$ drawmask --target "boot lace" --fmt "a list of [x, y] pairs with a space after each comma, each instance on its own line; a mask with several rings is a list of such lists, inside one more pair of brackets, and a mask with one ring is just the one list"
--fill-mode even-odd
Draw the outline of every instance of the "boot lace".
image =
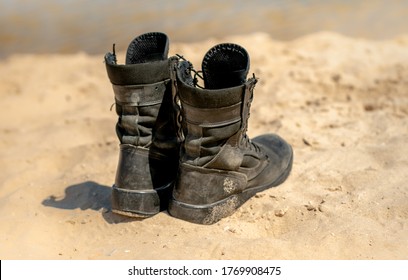
[[201, 88], [202, 89], [206, 89], [197, 82], [199, 82], [199, 78], [198, 80], [199, 77], [202, 82], [204, 79], [202, 75], [203, 72], [200, 70], [195, 70], [190, 62], [183, 57], [182, 55], [176, 54], [176, 56], [184, 61], [186, 61], [190, 63], [190, 68], [188, 69], [189, 71], [194, 73], [194, 75], [192, 79], [192, 85], [195, 87]]
[[247, 134], [249, 118], [250, 118], [250, 109], [253, 99], [253, 91], [258, 80], [253, 73], [253, 77], [248, 80], [245, 92], [242, 117], [243, 126], [242, 129], [242, 135], [241, 139], [240, 144], [247, 149], [257, 152], [257, 153], [261, 151], [261, 150], [258, 145], [257, 145], [251, 141]]
[[181, 59], [185, 60], [183, 56], [176, 54], [176, 56], [172, 57], [170, 60], [170, 76], [172, 88], [173, 109], [176, 115], [175, 120], [175, 127], [177, 128], [176, 135], [177, 137], [181, 142], [184, 138], [184, 133], [183, 135], [182, 125], [181, 102], [178, 95], [178, 90], [176, 74], [178, 61]]

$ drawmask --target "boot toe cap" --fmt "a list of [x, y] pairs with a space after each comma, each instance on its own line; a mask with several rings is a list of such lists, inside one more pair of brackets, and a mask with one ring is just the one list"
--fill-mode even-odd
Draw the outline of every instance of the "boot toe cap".
[[257, 137], [252, 140], [252, 142], [256, 143], [261, 149], [268, 157], [270, 161], [269, 169], [271, 167], [271, 173], [281, 174], [290, 172], [292, 166], [293, 158], [293, 150], [290, 144], [278, 135], [274, 134], [265, 134]]

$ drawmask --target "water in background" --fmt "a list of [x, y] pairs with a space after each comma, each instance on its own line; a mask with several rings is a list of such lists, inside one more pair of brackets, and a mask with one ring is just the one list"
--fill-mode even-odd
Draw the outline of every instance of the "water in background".
[[278, 40], [289, 40], [310, 33], [324, 30], [337, 32], [348, 36], [372, 39], [388, 39], [408, 32], [408, 1], [404, 0], [279, 0], [222, 1], [212, 0], [150, 0], [146, 1], [126, 0], [121, 1], [105, 0], [0, 0], [0, 59], [17, 52], [32, 53], [67, 53], [83, 51], [93, 54], [104, 53], [111, 48], [112, 43], [116, 43], [119, 50], [124, 50], [135, 36], [148, 31], [161, 31], [167, 33], [172, 41], [185, 42], [204, 40], [210, 38], [219, 38], [234, 34], [245, 34], [259, 31], [268, 33]]

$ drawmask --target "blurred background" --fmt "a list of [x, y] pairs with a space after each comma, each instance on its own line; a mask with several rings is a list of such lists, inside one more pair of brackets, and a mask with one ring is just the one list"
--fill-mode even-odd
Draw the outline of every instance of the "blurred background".
[[92, 54], [100, 54], [110, 50], [113, 42], [119, 50], [125, 50], [128, 44], [135, 36], [148, 31], [161, 31], [167, 33], [173, 42], [191, 42], [215, 38], [220, 38], [230, 35], [258, 32], [268, 32], [275, 40], [290, 40], [306, 34], [321, 31], [332, 31], [353, 37], [361, 37], [369, 39], [390, 39], [408, 32], [408, 0], [256, 0], [244, 1], [222, 0], [206, 0], [202, 1], [194, 0], [80, 0], [0, 0], [0, 59], [14, 53], [70, 53], [82, 51]]

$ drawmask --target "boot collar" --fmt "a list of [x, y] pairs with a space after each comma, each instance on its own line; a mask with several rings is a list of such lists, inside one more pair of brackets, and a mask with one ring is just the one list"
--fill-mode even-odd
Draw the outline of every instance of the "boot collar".
[[169, 69], [169, 60], [165, 60], [150, 62], [135, 64], [117, 64], [117, 60], [115, 52], [108, 52], [105, 56], [105, 63], [107, 71], [108, 76], [112, 84], [119, 85], [149, 84], [159, 81], [163, 81], [170, 78]]
[[220, 89], [205, 89], [194, 86], [194, 80], [191, 75], [192, 67], [191, 63], [187, 61], [181, 61], [175, 66], [177, 89], [178, 87], [178, 94], [180, 99], [192, 106], [200, 108], [217, 108], [231, 106], [238, 103], [246, 103], [252, 99], [252, 92], [257, 80], [255, 77], [249, 79], [243, 84], [239, 86]]

